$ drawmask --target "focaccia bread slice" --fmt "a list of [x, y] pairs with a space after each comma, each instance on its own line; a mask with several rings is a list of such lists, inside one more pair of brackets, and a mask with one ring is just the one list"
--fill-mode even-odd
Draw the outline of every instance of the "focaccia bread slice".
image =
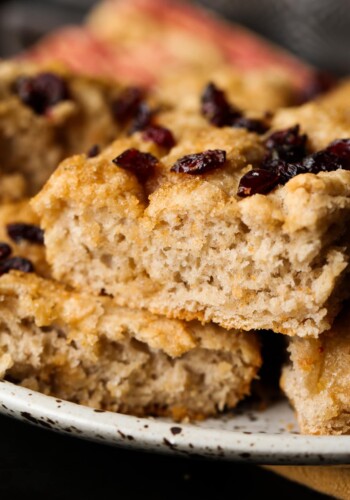
[[138, 415], [168, 415], [176, 419], [205, 417], [234, 406], [247, 394], [261, 364], [259, 341], [254, 333], [224, 330], [214, 325], [201, 325], [196, 321], [188, 323], [163, 318], [146, 312], [117, 307], [109, 297], [97, 297], [71, 292], [55, 282], [40, 278], [34, 274], [25, 274], [13, 271], [0, 279], [0, 375], [24, 386], [64, 399], [102, 409]]
[[336, 321], [331, 330], [323, 334], [317, 339], [305, 339], [295, 338], [291, 339], [289, 344], [290, 362], [284, 368], [281, 380], [281, 386], [293, 405], [302, 432], [308, 434], [350, 434], [350, 373], [349, 369], [350, 357], [350, 317], [349, 304]]
[[93, 145], [104, 146], [116, 137], [120, 129], [118, 122], [114, 119], [112, 111], [114, 101], [121, 92], [121, 87], [116, 83], [110, 83], [69, 73], [62, 67], [55, 65], [36, 66], [20, 61], [18, 62], [1, 62], [0, 67], [0, 167], [2, 175], [22, 174], [26, 182], [26, 194], [32, 194], [38, 191], [61, 160], [74, 153], [87, 153]]
[[[348, 267], [350, 200], [350, 172], [344, 170], [300, 175], [266, 194], [257, 194], [243, 198], [237, 196], [237, 188], [241, 178], [253, 167], [259, 166], [266, 154], [261, 137], [242, 129], [225, 127], [217, 128], [208, 125], [200, 130], [184, 129], [175, 146], [166, 153], [139, 133], [117, 141], [96, 158], [88, 159], [84, 156], [76, 156], [64, 161], [32, 203], [40, 218], [44, 230], [48, 261], [52, 266], [54, 277], [80, 290], [110, 294], [118, 304], [136, 308], [145, 308], [155, 313], [188, 320], [213, 321], [228, 329], [269, 329], [291, 335], [316, 336], [330, 327], [347, 290], [343, 283]], [[208, 172], [203, 168], [189, 174], [174, 171], [179, 165], [177, 161], [190, 154], [198, 154], [210, 150], [227, 154], [225, 163]], [[134, 148], [152, 154], [159, 160], [155, 165], [148, 155], [133, 163]]]

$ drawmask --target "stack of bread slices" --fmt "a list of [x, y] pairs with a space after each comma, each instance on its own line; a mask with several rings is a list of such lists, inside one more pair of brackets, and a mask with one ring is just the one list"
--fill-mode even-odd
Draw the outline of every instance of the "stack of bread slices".
[[[161, 78], [151, 90], [74, 74], [57, 64], [3, 63], [0, 67], [0, 140], [1, 144], [0, 215], [0, 376], [37, 391], [94, 407], [136, 415], [165, 415], [177, 420], [205, 418], [233, 408], [249, 393], [262, 365], [261, 347], [266, 329], [285, 337], [290, 359], [282, 371], [281, 386], [295, 408], [302, 433], [337, 434], [350, 432], [350, 334], [347, 312], [350, 230], [350, 84], [346, 81], [316, 100], [295, 107], [295, 83], [281, 70], [262, 69], [241, 73], [223, 61], [214, 61], [209, 68], [186, 66]], [[135, 38], [144, 36], [134, 19]]]

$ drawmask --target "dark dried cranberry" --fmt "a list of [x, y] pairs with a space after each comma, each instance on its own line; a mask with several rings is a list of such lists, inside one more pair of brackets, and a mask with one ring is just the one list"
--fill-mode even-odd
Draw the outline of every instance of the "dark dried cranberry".
[[332, 142], [326, 149], [327, 152], [339, 158], [342, 164], [342, 168], [350, 168], [350, 139], [339, 139]]
[[325, 150], [317, 152], [306, 157], [301, 163], [306, 172], [316, 174], [323, 171], [323, 172], [328, 171], [332, 171], [336, 170], [341, 167], [339, 159], [335, 156], [329, 153]]
[[143, 102], [139, 106], [135, 115], [129, 131], [129, 135], [139, 131], [143, 130], [151, 124], [155, 112], [151, 109], [147, 103]]
[[270, 170], [277, 174], [279, 177], [279, 184], [285, 184], [292, 178], [302, 173], [306, 173], [306, 169], [301, 164], [295, 163], [289, 163], [283, 160], [278, 159], [272, 161], [270, 165]]
[[[284, 184], [297, 175], [308, 173], [317, 174], [321, 172], [329, 172], [341, 169], [350, 170], [350, 139], [341, 139], [334, 141], [326, 148], [322, 150], [304, 157], [298, 161], [292, 161], [302, 153], [306, 140], [300, 139], [299, 131], [297, 127], [284, 131], [275, 133], [268, 139], [267, 144], [268, 148], [272, 151], [264, 160], [260, 169], [252, 170], [242, 177], [239, 185], [238, 192], [239, 196], [248, 196], [257, 193], [265, 194], [271, 190], [279, 184]], [[293, 142], [297, 147], [293, 150]]]
[[253, 169], [245, 174], [241, 179], [239, 185], [237, 194], [241, 197], [247, 197], [256, 194], [265, 194], [269, 192], [276, 187], [279, 183], [279, 178], [278, 174], [272, 171], [263, 169]]
[[44, 243], [44, 231], [39, 227], [35, 225], [23, 223], [13, 223], [6, 226], [8, 235], [15, 243], [19, 243], [24, 240], [33, 243], [41, 245], [45, 244]]
[[34, 267], [32, 263], [28, 259], [21, 257], [13, 257], [4, 260], [0, 262], [0, 275], [7, 273], [12, 270], [16, 270], [21, 271], [27, 273], [34, 272]]
[[223, 166], [226, 160], [226, 151], [222, 150], [208, 150], [201, 153], [188, 155], [181, 158], [175, 163], [171, 169], [172, 172], [180, 173], [184, 173], [194, 175], [204, 174], [205, 173], [221, 167]]
[[56, 104], [69, 98], [69, 92], [65, 81], [59, 76], [53, 73], [42, 73], [33, 77], [22, 77], [18, 79], [15, 85], [15, 90], [22, 102], [34, 110], [38, 114], [44, 114], [46, 110]]
[[11, 255], [12, 251], [11, 246], [4, 242], [0, 242], [0, 260], [5, 259]]
[[88, 158], [92, 158], [97, 156], [100, 152], [100, 148], [99, 145], [95, 144], [88, 150], [87, 155]]
[[[341, 169], [350, 170], [350, 161], [349, 152], [346, 151], [350, 144], [350, 140], [340, 140], [333, 143], [325, 149], [311, 155], [310, 155], [303, 160], [301, 164], [307, 172], [316, 174], [320, 172], [329, 172]], [[347, 146], [346, 141], [349, 141]]]
[[143, 140], [147, 141], [151, 141], [159, 146], [164, 148], [171, 149], [175, 144], [175, 140], [172, 132], [168, 129], [161, 126], [155, 125], [147, 127], [142, 136]]
[[297, 100], [298, 104], [301, 104], [313, 99], [320, 95], [329, 91], [337, 84], [337, 78], [333, 75], [327, 72], [319, 71], [315, 72], [313, 76], [307, 85], [300, 93]]
[[269, 151], [269, 155], [266, 160], [267, 161], [278, 158], [290, 162], [294, 162], [299, 161], [306, 156], [307, 152], [306, 148], [307, 142], [307, 134], [300, 134], [300, 128], [298, 124], [294, 126], [285, 130], [275, 132], [269, 136], [265, 143], [266, 146]]
[[243, 116], [239, 118], [238, 118], [233, 121], [232, 126], [235, 128], [244, 128], [251, 132], [254, 132], [258, 134], [263, 134], [268, 130], [268, 126], [262, 120], [249, 118]]
[[204, 117], [212, 124], [218, 127], [231, 126], [234, 120], [242, 116], [241, 112], [229, 103], [224, 92], [217, 87], [214, 83], [209, 83], [204, 90], [201, 97], [201, 111]]
[[132, 148], [125, 151], [120, 155], [113, 160], [113, 164], [114, 163], [121, 168], [128, 170], [135, 174], [140, 181], [144, 181], [151, 176], [154, 172], [155, 167], [159, 160], [150, 153], [143, 153], [136, 149]]
[[112, 104], [112, 112], [115, 119], [121, 124], [125, 124], [129, 120], [134, 117], [137, 112], [142, 100], [144, 96], [144, 92], [140, 89], [136, 87], [129, 87], [124, 90]]

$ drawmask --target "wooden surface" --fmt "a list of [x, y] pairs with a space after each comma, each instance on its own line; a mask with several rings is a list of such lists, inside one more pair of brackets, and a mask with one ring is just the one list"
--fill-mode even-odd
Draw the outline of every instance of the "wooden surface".
[[177, 500], [191, 500], [252, 499], [263, 498], [264, 494], [271, 500], [320, 500], [328, 498], [276, 476], [255, 466], [239, 465], [227, 462], [195, 460], [168, 456], [127, 451], [64, 436], [7, 418], [0, 416], [0, 499], [9, 500], [25, 499], [70, 500], [108, 499]]

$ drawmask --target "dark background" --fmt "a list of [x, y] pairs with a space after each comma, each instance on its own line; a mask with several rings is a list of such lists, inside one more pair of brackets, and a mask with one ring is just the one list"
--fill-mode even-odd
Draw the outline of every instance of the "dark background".
[[106, 499], [131, 500], [136, 499], [151, 500], [252, 500], [265, 497], [271, 500], [320, 500], [329, 498], [287, 481], [257, 467], [237, 464], [221, 461], [198, 460], [161, 455], [132, 452], [92, 443], [42, 430], [6, 417], [0, 417], [0, 498], [6, 500], [62, 500], [87, 500]]
[[[117, 449], [55, 434], [0, 416], [0, 499], [12, 500], [21, 499], [90, 499], [103, 498], [169, 500], [253, 499], [266, 495], [271, 499], [311, 500], [327, 498], [256, 467], [217, 461], [206, 461], [140, 453]], [[350, 26], [350, 4], [345, 0], [204, 0], [196, 2], [210, 7], [270, 38], [319, 67], [340, 74], [346, 74], [350, 65], [350, 52], [346, 49], [350, 38], [348, 30]], [[37, 40], [44, 34], [61, 25], [80, 22], [88, 10], [95, 2], [91, 0], [10, 0], [0, 2], [0, 56], [5, 57], [16, 53]]]

